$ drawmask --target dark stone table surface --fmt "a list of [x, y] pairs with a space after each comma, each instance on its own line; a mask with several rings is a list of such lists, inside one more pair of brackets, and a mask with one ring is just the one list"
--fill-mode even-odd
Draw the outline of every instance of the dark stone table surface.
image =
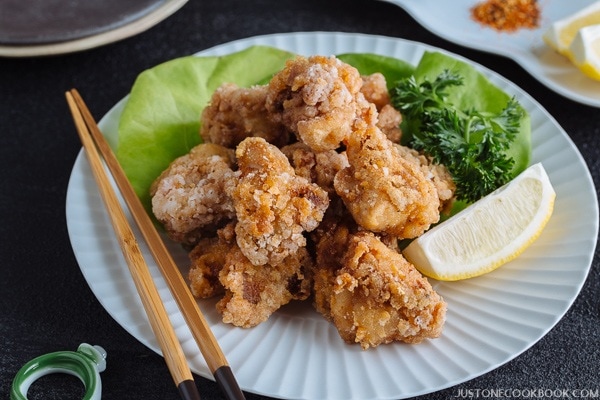
[[[547, 89], [510, 59], [461, 47], [428, 32], [399, 7], [376, 0], [228, 0], [190, 0], [184, 7], [167, 19], [141, 34], [101, 47], [71, 54], [24, 58], [0, 58], [0, 397], [6, 398], [14, 375], [25, 362], [43, 353], [73, 349], [83, 342], [105, 346], [109, 354], [109, 367], [102, 373], [103, 399], [178, 399], [177, 394], [162, 358], [140, 343], [113, 320], [90, 290], [79, 269], [70, 244], [65, 218], [65, 200], [69, 175], [81, 147], [64, 99], [64, 92], [74, 86], [83, 94], [93, 114], [99, 118], [128, 93], [135, 78], [141, 71], [165, 61], [237, 39], [263, 34], [302, 31], [334, 31], [367, 33], [409, 39], [437, 46], [469, 58], [500, 73], [532, 95], [562, 126], [582, 153], [597, 188], [600, 182], [600, 113], [598, 109], [573, 102]], [[494, 370], [460, 385], [419, 397], [438, 400], [482, 393], [478, 389], [510, 388], [521, 389], [535, 388], [561, 390], [589, 389], [598, 396], [600, 355], [600, 264], [597, 250], [589, 276], [572, 307], [548, 334], [521, 355]], [[67, 375], [52, 375], [38, 383], [34, 399], [70, 399], [81, 386]], [[204, 399], [222, 399], [215, 382], [197, 376], [197, 382]], [[249, 400], [266, 399], [253, 393], [246, 393]]]

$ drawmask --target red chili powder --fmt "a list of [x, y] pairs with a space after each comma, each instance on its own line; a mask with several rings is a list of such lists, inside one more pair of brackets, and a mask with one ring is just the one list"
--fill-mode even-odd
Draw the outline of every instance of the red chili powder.
[[499, 31], [512, 32], [523, 28], [532, 29], [538, 27], [541, 13], [540, 9], [536, 0], [488, 0], [478, 4], [471, 9], [472, 18], [483, 25], [488, 26]]

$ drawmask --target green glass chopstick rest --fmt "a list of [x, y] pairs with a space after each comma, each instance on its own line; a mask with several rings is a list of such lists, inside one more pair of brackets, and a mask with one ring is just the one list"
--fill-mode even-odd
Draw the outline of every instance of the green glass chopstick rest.
[[13, 380], [10, 400], [27, 400], [27, 393], [30, 387], [36, 380], [45, 375], [56, 373], [64, 373], [76, 376], [83, 382], [86, 391], [83, 400], [101, 400], [101, 385], [100, 372], [104, 371], [106, 367], [106, 352], [101, 346], [93, 346], [83, 342], [76, 351], [59, 351], [42, 355], [33, 359], [25, 364], [18, 372]]

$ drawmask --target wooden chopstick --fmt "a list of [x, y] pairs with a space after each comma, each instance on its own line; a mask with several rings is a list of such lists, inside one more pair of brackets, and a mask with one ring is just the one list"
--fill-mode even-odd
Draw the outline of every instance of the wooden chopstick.
[[135, 237], [106, 174], [102, 161], [94, 143], [88, 133], [87, 126], [70, 92], [66, 96], [78, 132], [109, 215], [119, 243], [152, 328], [161, 348], [164, 357], [173, 379], [176, 384], [183, 399], [200, 400], [200, 396], [194, 382], [193, 377], [180, 344], [177, 338], [152, 277], [148, 269]]
[[77, 90], [73, 89], [68, 93], [74, 100], [83, 117], [91, 135], [99, 149], [129, 209], [168, 285], [212, 374], [223, 393], [228, 400], [246, 400], [220, 347], [189, 288], [172, 258], [153, 223], [126, 176], [111, 148], [96, 124], [93, 117]]

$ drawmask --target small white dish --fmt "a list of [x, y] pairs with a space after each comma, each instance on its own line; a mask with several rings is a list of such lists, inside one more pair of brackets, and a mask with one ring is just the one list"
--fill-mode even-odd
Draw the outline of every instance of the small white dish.
[[471, 18], [471, 8], [480, 2], [475, 0], [458, 0], [450, 1], [428, 0], [383, 0], [400, 6], [425, 28], [444, 39], [463, 46], [508, 57], [518, 63], [535, 78], [550, 89], [563, 96], [577, 102], [594, 107], [600, 107], [600, 81], [596, 81], [586, 76], [566, 58], [558, 54], [543, 42], [542, 35], [552, 22], [563, 18], [589, 5], [589, 0], [546, 0], [539, 2], [542, 12], [540, 23], [538, 29], [522, 29], [515, 32], [499, 32], [489, 27], [485, 27]]

